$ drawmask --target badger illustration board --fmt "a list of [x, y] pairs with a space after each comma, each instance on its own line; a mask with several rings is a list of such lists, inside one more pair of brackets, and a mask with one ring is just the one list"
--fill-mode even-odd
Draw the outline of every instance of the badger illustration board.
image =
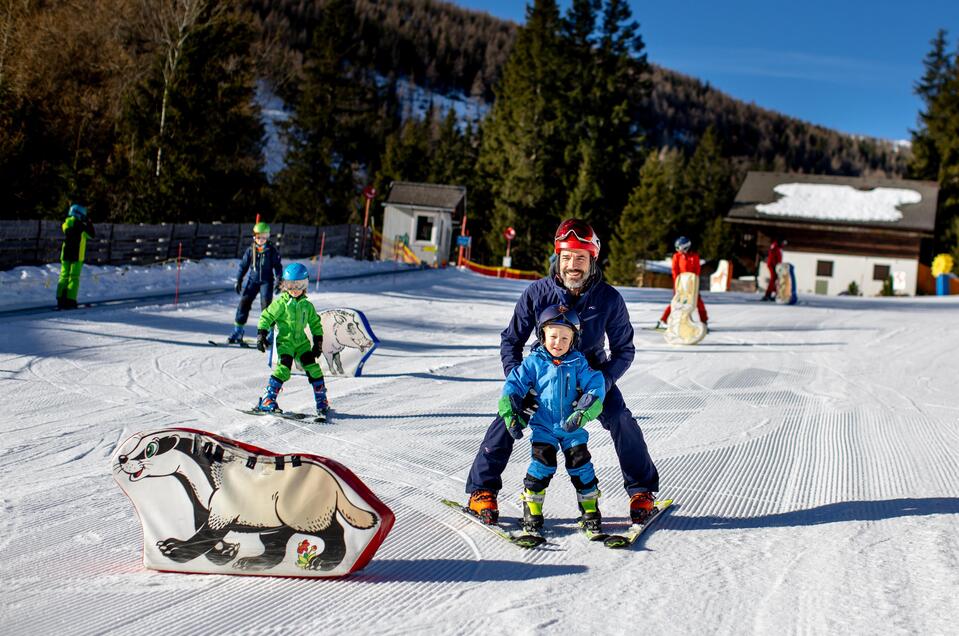
[[730, 272], [730, 264], [728, 260], [723, 259], [718, 262], [716, 271], [710, 277], [710, 292], [725, 292], [729, 290]]
[[783, 304], [796, 304], [797, 299], [794, 268], [792, 264], [783, 262], [776, 265], [776, 271], [777, 278], [776, 283], [776, 302]]
[[696, 310], [699, 290], [699, 277], [693, 273], [687, 272], [679, 275], [676, 280], [674, 297], [671, 302], [671, 310], [664, 337], [669, 344], [676, 345], [680, 344], [687, 345], [697, 344], [706, 336], [705, 326], [693, 320], [693, 314]]
[[[378, 345], [379, 341], [375, 335], [365, 315], [360, 310], [345, 308], [334, 308], [318, 312], [323, 328], [323, 353], [319, 362], [325, 375], [334, 377], [361, 376], [364, 365]], [[274, 341], [273, 349], [268, 358], [268, 364], [271, 368], [277, 358]]]
[[143, 562], [147, 568], [166, 571], [272, 576], [339, 577], [363, 568], [371, 559], [393, 526], [394, 515], [350, 470], [333, 460], [310, 454], [279, 454], [203, 431], [184, 428], [170, 428], [135, 434], [117, 447], [112, 459], [113, 476], [135, 506], [144, 534]]

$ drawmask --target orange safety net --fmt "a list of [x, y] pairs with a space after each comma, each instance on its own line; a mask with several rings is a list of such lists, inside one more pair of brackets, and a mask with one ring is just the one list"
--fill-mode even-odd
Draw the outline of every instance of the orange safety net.
[[523, 270], [501, 267], [496, 267], [486, 266], [464, 259], [463, 266], [470, 270], [483, 275], [500, 278], [504, 278], [528, 280], [535, 280], [541, 278], [543, 274], [533, 271]]

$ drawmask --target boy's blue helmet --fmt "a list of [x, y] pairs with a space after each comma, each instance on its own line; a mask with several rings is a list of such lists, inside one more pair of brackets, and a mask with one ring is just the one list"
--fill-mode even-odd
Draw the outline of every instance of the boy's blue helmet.
[[691, 240], [684, 236], [680, 236], [675, 242], [675, 249], [678, 251], [685, 252], [689, 250], [691, 246]]
[[580, 321], [577, 313], [572, 309], [560, 304], [556, 304], [548, 307], [539, 314], [536, 327], [536, 334], [540, 343], [544, 343], [545, 338], [544, 331], [545, 327], [551, 325], [563, 325], [571, 328], [573, 332], [573, 339], [571, 344], [571, 348], [575, 348], [578, 344], [581, 330]]
[[76, 204], [72, 204], [69, 209], [68, 216], [76, 218], [86, 218], [87, 214], [87, 208], [83, 206]]
[[309, 275], [306, 267], [299, 263], [293, 263], [285, 266], [282, 276], [282, 280], [287, 281], [304, 280], [308, 280]]

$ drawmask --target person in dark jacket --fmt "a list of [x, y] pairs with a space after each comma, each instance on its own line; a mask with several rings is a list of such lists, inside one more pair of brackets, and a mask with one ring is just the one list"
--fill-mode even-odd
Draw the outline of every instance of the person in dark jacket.
[[62, 225], [62, 229], [65, 238], [61, 251], [61, 268], [57, 288], [57, 309], [76, 309], [81, 271], [85, 259], [86, 243], [88, 239], [95, 238], [95, 230], [93, 224], [89, 221], [87, 208], [74, 203], [70, 208], [67, 217]]
[[240, 300], [235, 316], [234, 329], [227, 341], [231, 343], [242, 343], [246, 324], [254, 300], [259, 294], [261, 312], [272, 303], [274, 293], [278, 292], [283, 269], [279, 252], [270, 241], [270, 226], [264, 222], [257, 222], [253, 230], [254, 243], [246, 249], [239, 265], [235, 287], [236, 293], [240, 295]]
[[[561, 304], [575, 310], [579, 317], [582, 329], [578, 346], [592, 368], [603, 373], [606, 391], [603, 410], [599, 418], [602, 426], [610, 432], [620, 462], [625, 488], [630, 496], [630, 516], [635, 523], [643, 522], [653, 510], [654, 493], [659, 487], [658, 472], [650, 456], [640, 427], [625, 403], [621, 392], [615, 383], [626, 371], [634, 360], [633, 330], [625, 303], [621, 295], [605, 281], [597, 266], [600, 244], [599, 239], [589, 225], [577, 219], [568, 219], [559, 226], [554, 239], [554, 250], [558, 257], [551, 266], [549, 275], [530, 284], [517, 302], [511, 322], [501, 335], [501, 358], [506, 376], [522, 362], [524, 346], [535, 328], [537, 316], [550, 305]], [[469, 473], [466, 490], [470, 495], [469, 508], [482, 519], [491, 523], [498, 518], [497, 494], [502, 487], [502, 477], [514, 444], [502, 417], [497, 417], [490, 425]], [[529, 409], [535, 402], [535, 395], [526, 395], [525, 405]], [[604, 340], [608, 340], [609, 354], [604, 347]]]

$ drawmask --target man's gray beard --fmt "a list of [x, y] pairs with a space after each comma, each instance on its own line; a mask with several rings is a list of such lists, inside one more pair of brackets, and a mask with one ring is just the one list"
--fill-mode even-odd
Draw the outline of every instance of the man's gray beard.
[[575, 290], [581, 288], [585, 283], [587, 279], [587, 275], [583, 273], [582, 277], [578, 280], [571, 282], [568, 278], [566, 274], [562, 274], [562, 279], [565, 287], [570, 290]]

